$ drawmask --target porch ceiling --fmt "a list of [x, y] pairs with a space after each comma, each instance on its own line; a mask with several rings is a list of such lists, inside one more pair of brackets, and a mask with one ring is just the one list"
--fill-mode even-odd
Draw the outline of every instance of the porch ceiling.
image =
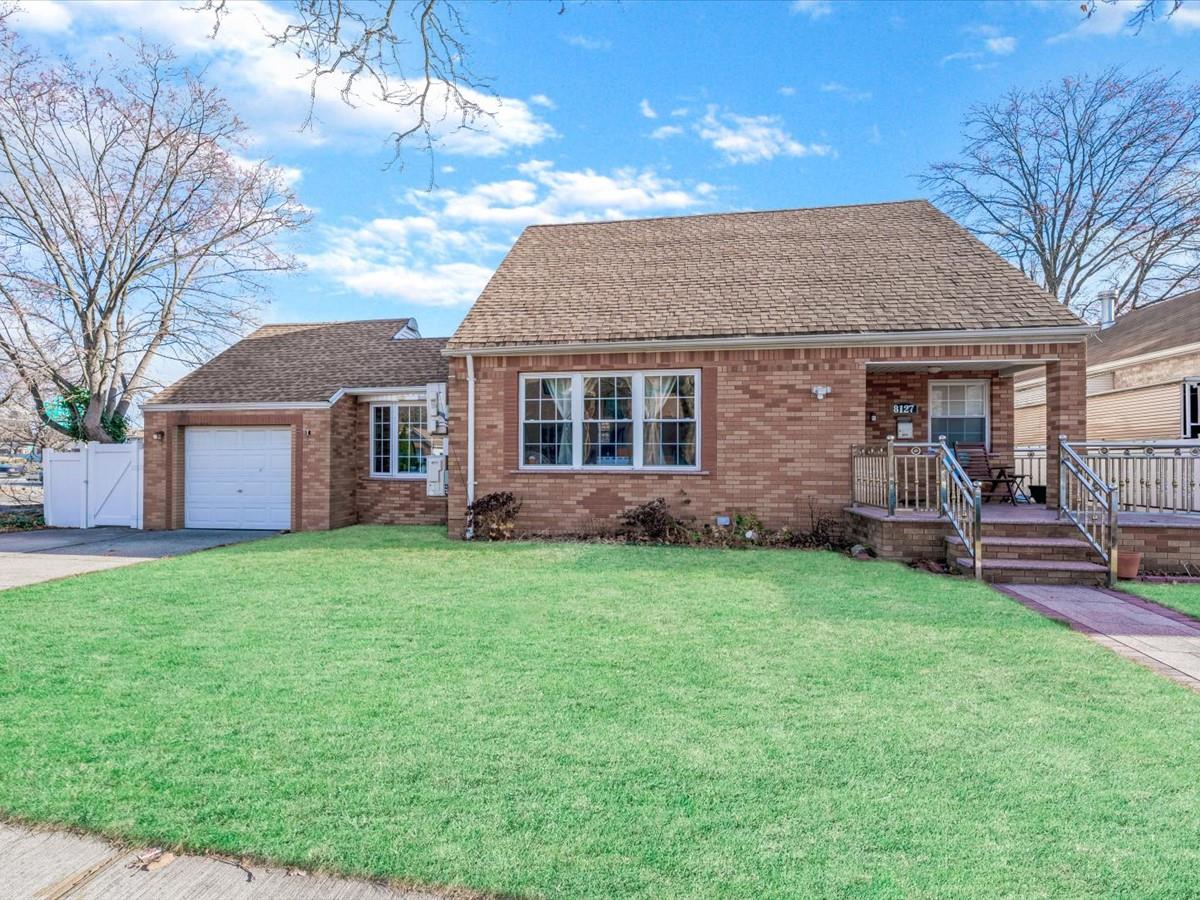
[[897, 361], [868, 361], [865, 366], [869, 372], [931, 372], [935, 370], [941, 373], [961, 371], [994, 371], [1001, 375], [1010, 375], [1026, 370], [1038, 371], [1047, 362], [1054, 362], [1053, 358], [1045, 359], [1020, 359], [998, 360], [994, 359], [971, 361], [913, 360]]

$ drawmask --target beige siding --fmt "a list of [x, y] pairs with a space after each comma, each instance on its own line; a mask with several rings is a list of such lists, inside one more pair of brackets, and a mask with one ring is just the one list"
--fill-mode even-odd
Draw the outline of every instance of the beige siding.
[[1014, 428], [1014, 442], [1017, 447], [1033, 445], [1041, 445], [1045, 443], [1046, 406], [1042, 405], [1022, 407], [1015, 409]]
[[1102, 394], [1088, 398], [1088, 437], [1094, 440], [1166, 440], [1179, 439], [1181, 432], [1181, 387], [1177, 382]]
[[1087, 391], [1088, 395], [1114, 390], [1115, 385], [1113, 372], [1103, 372], [1095, 374], [1089, 376], [1087, 380]]
[[1119, 390], [1156, 384], [1176, 383], [1186, 378], [1200, 376], [1200, 353], [1195, 353], [1123, 367], [1114, 371], [1114, 387]]

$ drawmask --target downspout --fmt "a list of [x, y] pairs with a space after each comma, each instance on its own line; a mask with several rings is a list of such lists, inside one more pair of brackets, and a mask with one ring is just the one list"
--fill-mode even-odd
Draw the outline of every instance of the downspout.
[[[467, 457], [466, 466], [466, 500], [468, 508], [473, 504], [475, 497], [475, 377], [473, 355], [467, 353], [466, 358], [467, 380], [467, 444], [466, 453]], [[465, 532], [465, 538], [469, 540], [474, 537], [474, 528], [472, 519], [468, 518], [467, 526]]]

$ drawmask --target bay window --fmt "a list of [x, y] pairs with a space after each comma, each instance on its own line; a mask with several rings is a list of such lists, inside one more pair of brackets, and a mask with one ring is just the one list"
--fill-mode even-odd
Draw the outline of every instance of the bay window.
[[430, 452], [430, 443], [426, 420], [426, 407], [423, 402], [373, 403], [370, 412], [370, 474], [376, 477], [423, 478], [426, 471], [426, 459]]
[[674, 371], [618, 372], [528, 375], [521, 377], [521, 468], [620, 469], [695, 469], [699, 467], [698, 374], [696, 370]]
[[944, 435], [949, 443], [987, 444], [989, 440], [989, 385], [987, 381], [961, 381], [939, 380], [929, 382], [930, 398], [930, 440], [936, 440], [939, 435]]

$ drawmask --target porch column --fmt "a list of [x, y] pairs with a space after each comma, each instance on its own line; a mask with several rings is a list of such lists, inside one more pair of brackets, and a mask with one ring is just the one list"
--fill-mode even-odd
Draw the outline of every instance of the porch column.
[[1086, 416], [1086, 344], [1080, 343], [1062, 347], [1058, 361], [1046, 363], [1046, 387], [1047, 505], [1048, 509], [1058, 509], [1059, 435], [1065, 435], [1070, 440], [1085, 440], [1087, 435]]

